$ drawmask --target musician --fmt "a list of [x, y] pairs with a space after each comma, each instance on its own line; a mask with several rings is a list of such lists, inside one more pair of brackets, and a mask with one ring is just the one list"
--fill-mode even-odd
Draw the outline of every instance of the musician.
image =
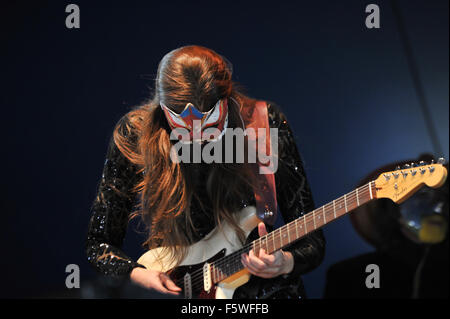
[[[117, 124], [110, 142], [89, 225], [86, 246], [88, 260], [102, 274], [117, 276], [129, 276], [131, 281], [143, 287], [172, 295], [180, 295], [180, 288], [166, 274], [146, 268], [130, 258], [121, 249], [129, 219], [138, 215], [149, 225], [149, 236], [145, 244], [148, 248], [167, 247], [178, 263], [186, 255], [186, 248], [202, 239], [222, 221], [226, 221], [233, 226], [237, 235], [242, 237], [242, 231], [236, 222], [235, 215], [246, 206], [256, 205], [247, 164], [230, 163], [176, 163], [170, 159], [170, 148], [176, 141], [170, 139], [170, 133], [179, 114], [191, 103], [197, 112], [205, 114], [215, 108], [220, 108], [220, 113], [210, 125], [223, 131], [227, 128], [236, 128], [245, 125], [244, 112], [255, 107], [256, 100], [246, 96], [232, 79], [232, 66], [225, 58], [212, 50], [199, 46], [186, 46], [174, 50], [165, 55], [159, 65], [152, 99], [124, 115]], [[272, 254], [250, 252], [242, 255], [242, 262], [252, 275], [250, 281], [236, 290], [232, 298], [304, 298], [306, 294], [300, 277], [319, 265], [324, 257], [325, 240], [321, 230], [317, 230], [287, 247]], [[277, 200], [282, 219], [287, 223], [314, 209], [311, 192], [293, 134], [284, 115], [276, 104], [267, 101], [268, 122], [271, 128], [278, 128], [278, 168], [274, 175]], [[251, 237], [256, 238], [272, 230], [272, 226], [261, 222]]]

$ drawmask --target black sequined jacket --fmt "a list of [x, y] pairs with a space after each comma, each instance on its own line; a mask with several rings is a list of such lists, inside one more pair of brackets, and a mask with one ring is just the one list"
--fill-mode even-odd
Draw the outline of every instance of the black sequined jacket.
[[[86, 245], [86, 251], [89, 262], [102, 274], [117, 276], [127, 276], [134, 267], [140, 266], [123, 252], [121, 248], [126, 232], [130, 213], [135, 203], [135, 193], [131, 190], [139, 180], [137, 169], [119, 150], [111, 138], [97, 195], [94, 201], [92, 209], [92, 216], [89, 223]], [[312, 194], [306, 177], [302, 161], [296, 146], [294, 136], [285, 116], [276, 104], [268, 102], [269, 126], [273, 128], [278, 128], [279, 141], [278, 146], [278, 169], [275, 174], [276, 189], [278, 205], [285, 223], [289, 222], [314, 209]], [[305, 293], [300, 276], [310, 271], [319, 265], [323, 258], [325, 250], [325, 240], [321, 230], [317, 230], [290, 245], [285, 249], [293, 254], [294, 260], [294, 270], [288, 275], [270, 279], [265, 279], [253, 276], [248, 283], [238, 288], [234, 294], [234, 298], [305, 298]], [[192, 209], [192, 218], [200, 234], [199, 239], [210, 232], [214, 226], [212, 215], [201, 211]], [[118, 125], [124, 125], [127, 120], [124, 116]], [[249, 199], [249, 204], [254, 203], [254, 199]]]

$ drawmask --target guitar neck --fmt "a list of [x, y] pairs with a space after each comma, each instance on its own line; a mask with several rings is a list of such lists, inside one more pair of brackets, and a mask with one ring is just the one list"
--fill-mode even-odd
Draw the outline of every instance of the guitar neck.
[[299, 218], [252, 242], [252, 249], [257, 252], [261, 247], [268, 253], [272, 253], [287, 246], [293, 242], [320, 228], [336, 219], [345, 215], [360, 206], [375, 198], [376, 193], [374, 181], [356, 189], [349, 193], [306, 214]]
[[258, 253], [261, 248], [270, 254], [289, 245], [295, 241], [318, 229], [340, 217], [345, 215], [360, 206], [376, 198], [376, 193], [375, 182], [372, 181], [333, 201], [310, 212], [258, 239], [245, 246], [241, 250], [224, 257], [211, 265], [213, 281], [217, 283], [223, 280], [244, 268], [240, 261], [242, 253], [248, 253], [251, 249]]

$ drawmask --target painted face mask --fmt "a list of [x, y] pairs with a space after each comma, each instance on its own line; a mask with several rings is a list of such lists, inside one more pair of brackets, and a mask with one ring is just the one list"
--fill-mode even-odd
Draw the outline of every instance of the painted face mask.
[[163, 111], [170, 126], [175, 132], [179, 140], [185, 143], [200, 142], [212, 142], [220, 140], [226, 131], [228, 122], [228, 110], [227, 99], [222, 99], [217, 102], [213, 108], [207, 112], [200, 112], [192, 103], [188, 103], [183, 111], [179, 114], [173, 111], [161, 102], [160, 104]]

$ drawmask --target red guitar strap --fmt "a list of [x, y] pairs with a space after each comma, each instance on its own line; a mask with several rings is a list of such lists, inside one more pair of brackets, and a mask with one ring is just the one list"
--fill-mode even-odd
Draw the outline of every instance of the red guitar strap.
[[[265, 101], [257, 101], [254, 108], [249, 108], [246, 115], [247, 121], [247, 128], [252, 128], [256, 134], [248, 134], [249, 145], [256, 145], [256, 165], [252, 165], [254, 177], [254, 192], [256, 203], [257, 216], [266, 223], [273, 225], [275, 224], [277, 212], [276, 188], [273, 168], [268, 163], [273, 163], [274, 157], [272, 145], [270, 135], [270, 130], [268, 118], [267, 105]], [[266, 164], [260, 162], [258, 154], [262, 153], [273, 160]], [[261, 151], [261, 146], [266, 149]]]

